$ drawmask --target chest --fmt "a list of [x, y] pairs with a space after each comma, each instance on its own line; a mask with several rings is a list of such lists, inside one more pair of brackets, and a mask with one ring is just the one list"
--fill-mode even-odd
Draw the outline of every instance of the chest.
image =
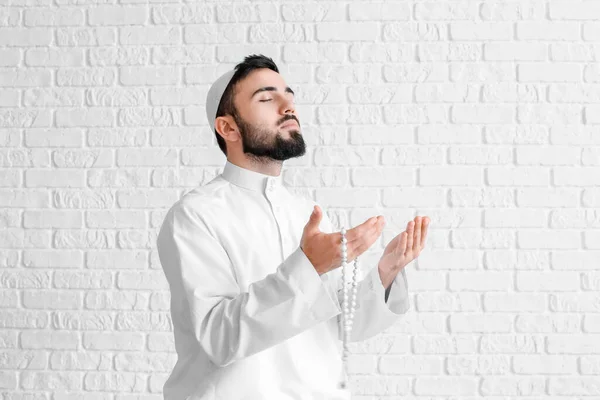
[[304, 227], [308, 221], [311, 210], [304, 202], [290, 200], [283, 195], [273, 199], [263, 198], [245, 202], [244, 206], [233, 208], [220, 227], [219, 236], [230, 258], [235, 276], [241, 291], [246, 291], [250, 284], [275, 272], [280, 264], [294, 251], [299, 247]]

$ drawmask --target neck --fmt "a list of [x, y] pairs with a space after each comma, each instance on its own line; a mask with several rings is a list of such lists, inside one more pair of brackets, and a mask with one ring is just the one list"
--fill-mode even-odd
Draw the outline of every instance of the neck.
[[244, 157], [239, 157], [231, 156], [226, 159], [231, 163], [237, 166], [256, 172], [267, 175], [274, 176], [279, 176], [281, 172], [283, 161], [274, 160], [270, 159], [266, 161], [257, 160]]

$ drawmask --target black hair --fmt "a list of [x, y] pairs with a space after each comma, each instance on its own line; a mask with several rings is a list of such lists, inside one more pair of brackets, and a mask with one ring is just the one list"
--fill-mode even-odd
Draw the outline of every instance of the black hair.
[[[246, 56], [243, 61], [235, 66], [236, 71], [227, 86], [223, 94], [218, 106], [215, 118], [220, 116], [231, 115], [235, 117], [239, 115], [234, 104], [235, 86], [238, 82], [245, 78], [249, 73], [256, 69], [267, 68], [279, 73], [279, 69], [273, 60], [270, 58], [260, 54], [259, 55], [251, 54], [253, 55]], [[225, 141], [215, 128], [214, 132], [216, 137], [217, 142], [222, 152], [227, 156], [227, 150]]]

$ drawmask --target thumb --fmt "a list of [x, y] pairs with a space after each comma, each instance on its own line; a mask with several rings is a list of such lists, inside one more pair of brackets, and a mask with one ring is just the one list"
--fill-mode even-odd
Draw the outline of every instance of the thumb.
[[313, 211], [305, 228], [305, 230], [312, 232], [319, 232], [319, 225], [322, 218], [322, 212], [319, 206], [317, 205], [318, 206], [314, 206]]

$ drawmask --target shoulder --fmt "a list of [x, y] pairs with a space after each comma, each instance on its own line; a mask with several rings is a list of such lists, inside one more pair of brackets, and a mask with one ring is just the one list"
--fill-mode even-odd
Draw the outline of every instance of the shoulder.
[[206, 184], [192, 189], [182, 195], [180, 199], [173, 204], [166, 213], [163, 223], [163, 227], [167, 226], [171, 226], [178, 220], [183, 219], [204, 224], [204, 222], [212, 214], [218, 213], [220, 209], [225, 207], [224, 197], [227, 196], [228, 187], [228, 183], [224, 180], [217, 177]]
[[213, 209], [224, 203], [224, 199], [229, 193], [229, 183], [223, 179], [219, 177], [202, 186], [197, 187], [183, 194], [181, 198], [173, 207], [181, 207], [195, 212], [199, 214], [208, 210]]

